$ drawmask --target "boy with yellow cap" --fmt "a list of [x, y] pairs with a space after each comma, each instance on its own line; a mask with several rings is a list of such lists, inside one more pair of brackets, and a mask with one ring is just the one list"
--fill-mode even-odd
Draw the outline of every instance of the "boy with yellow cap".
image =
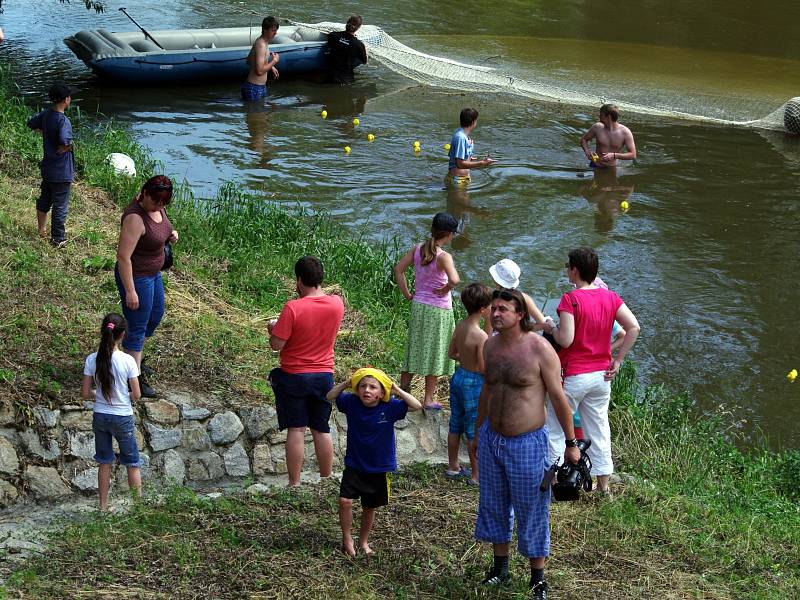
[[[415, 397], [401, 389], [381, 370], [368, 367], [356, 370], [350, 379], [336, 385], [326, 395], [330, 402], [336, 402], [337, 409], [347, 416], [347, 448], [345, 458], [345, 466], [340, 487], [339, 516], [343, 536], [341, 552], [353, 557], [357, 554], [351, 532], [353, 518], [352, 511], [353, 499], [361, 497], [362, 517], [357, 547], [367, 555], [374, 554], [367, 540], [374, 521], [376, 508], [388, 504], [390, 494], [388, 474], [397, 470], [394, 423], [404, 418], [409, 410], [414, 411], [422, 409], [422, 405]], [[355, 393], [344, 392], [348, 388], [353, 389]]]

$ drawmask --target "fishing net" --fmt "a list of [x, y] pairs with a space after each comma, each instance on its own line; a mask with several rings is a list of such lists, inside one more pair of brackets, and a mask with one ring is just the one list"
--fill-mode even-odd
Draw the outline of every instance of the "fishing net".
[[[371, 56], [393, 71], [425, 85], [472, 92], [505, 93], [529, 99], [579, 106], [598, 106], [611, 100], [605, 97], [541, 82], [534, 82], [502, 73], [490, 67], [467, 64], [423, 53], [401, 43], [377, 26], [366, 25], [359, 28], [358, 37], [366, 45]], [[790, 133], [800, 134], [800, 96], [788, 101], [778, 109], [762, 118], [754, 120], [733, 120], [672, 109], [623, 101], [614, 102], [622, 111], [684, 120], [786, 131]], [[291, 22], [295, 25], [316, 29], [322, 32], [341, 31], [345, 25], [329, 22], [311, 24]]]

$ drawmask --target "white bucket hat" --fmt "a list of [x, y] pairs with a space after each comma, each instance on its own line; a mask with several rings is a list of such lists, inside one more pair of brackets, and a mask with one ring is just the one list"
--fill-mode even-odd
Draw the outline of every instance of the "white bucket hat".
[[492, 277], [497, 284], [504, 288], [511, 289], [517, 288], [520, 282], [519, 277], [521, 273], [520, 267], [513, 260], [505, 258], [490, 267], [489, 271]]

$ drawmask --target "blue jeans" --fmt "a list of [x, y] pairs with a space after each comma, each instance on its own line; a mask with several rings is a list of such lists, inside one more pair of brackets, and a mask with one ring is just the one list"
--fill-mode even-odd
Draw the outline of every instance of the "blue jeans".
[[52, 207], [51, 226], [51, 242], [58, 243], [64, 241], [66, 237], [65, 230], [65, 226], [68, 210], [71, 182], [50, 182], [43, 180], [40, 187], [41, 193], [39, 198], [36, 203], [36, 207], [38, 211], [45, 213], [49, 212]]
[[120, 464], [130, 467], [140, 467], [140, 457], [135, 435], [135, 424], [133, 415], [122, 416], [95, 412], [93, 416], [93, 422], [92, 426], [95, 437], [95, 453], [94, 460], [102, 464], [113, 464], [115, 460], [112, 439], [117, 439], [120, 451], [119, 456]]
[[122, 343], [124, 349], [137, 352], [142, 351], [145, 339], [151, 337], [162, 319], [165, 311], [164, 291], [161, 271], [153, 275], [134, 276], [134, 287], [139, 300], [139, 308], [135, 310], [129, 309], [126, 304], [126, 293], [118, 269], [115, 267], [115, 278], [120, 296], [123, 314], [127, 322], [128, 328]]

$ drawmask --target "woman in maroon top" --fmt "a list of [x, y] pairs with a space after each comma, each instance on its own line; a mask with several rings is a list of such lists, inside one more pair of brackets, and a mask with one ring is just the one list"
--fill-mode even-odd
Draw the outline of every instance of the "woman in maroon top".
[[[176, 243], [179, 235], [172, 227], [164, 207], [169, 204], [172, 196], [172, 182], [167, 176], [159, 175], [149, 178], [140, 192], [123, 212], [115, 273], [115, 277], [121, 300], [122, 309], [128, 324], [128, 331], [122, 343], [124, 351], [133, 356], [141, 370], [142, 354], [145, 339], [152, 336], [164, 313], [164, 290], [160, 271], [164, 263], [164, 247], [167, 242]], [[140, 376], [142, 397], [156, 397], [156, 391]]]

